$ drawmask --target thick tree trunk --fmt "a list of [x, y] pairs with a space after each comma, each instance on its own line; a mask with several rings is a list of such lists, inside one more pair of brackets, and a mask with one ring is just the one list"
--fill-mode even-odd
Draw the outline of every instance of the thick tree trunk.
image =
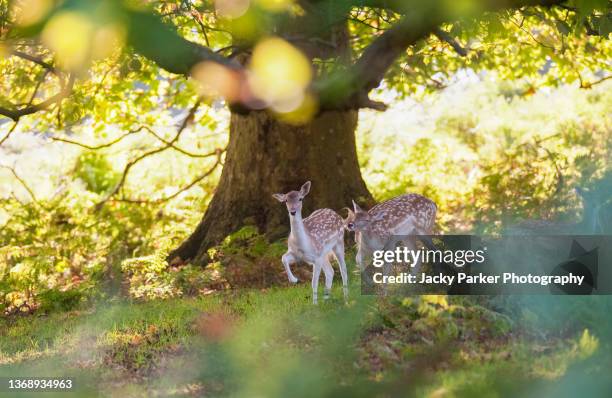
[[207, 258], [207, 249], [244, 225], [254, 224], [271, 239], [278, 239], [289, 232], [289, 223], [286, 208], [271, 197], [273, 193], [297, 190], [307, 180], [313, 181], [309, 196], [304, 200], [304, 215], [323, 207], [339, 210], [351, 204], [351, 198], [363, 202], [371, 202], [372, 198], [361, 176], [355, 146], [355, 132], [357, 124], [357, 111], [325, 112], [305, 126], [293, 126], [281, 122], [267, 112], [259, 111], [245, 115], [232, 114], [230, 124], [230, 138], [225, 163], [217, 190], [203, 218], [191, 236], [169, 255], [170, 262], [177, 259], [203, 265]]

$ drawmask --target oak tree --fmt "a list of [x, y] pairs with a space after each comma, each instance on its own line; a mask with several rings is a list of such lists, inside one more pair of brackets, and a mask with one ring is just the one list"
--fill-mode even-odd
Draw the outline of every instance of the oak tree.
[[[120, 195], [132, 166], [144, 158], [171, 148], [202, 157], [204, 177], [223, 162], [219, 184], [204, 216], [191, 235], [172, 252], [169, 259], [205, 263], [206, 249], [245, 223], [253, 223], [274, 239], [287, 231], [286, 212], [270, 195], [296, 188], [309, 179], [314, 186], [305, 207], [307, 211], [322, 207], [340, 209], [355, 199], [365, 204], [373, 200], [362, 178], [355, 146], [355, 133], [360, 109], [386, 110], [387, 104], [379, 98], [382, 91], [397, 98], [423, 95], [452, 83], [458, 71], [489, 71], [502, 79], [524, 79], [527, 93], [544, 85], [577, 84], [586, 89], [609, 78], [611, 14], [607, 0], [428, 0], [203, 0], [18, 0], [0, 2], [0, 37], [1, 71], [0, 116], [6, 133], [0, 139], [0, 146], [20, 123], [28, 123], [28, 131], [64, 131], [82, 125], [102, 133], [107, 126], [118, 126], [128, 134], [148, 128], [160, 109], [183, 110], [186, 116], [172, 139], [160, 138], [160, 146], [129, 160], [119, 181], [97, 205], [104, 206], [113, 196]], [[217, 109], [220, 104], [231, 110], [228, 147], [202, 155], [178, 145], [181, 133], [203, 108]]]

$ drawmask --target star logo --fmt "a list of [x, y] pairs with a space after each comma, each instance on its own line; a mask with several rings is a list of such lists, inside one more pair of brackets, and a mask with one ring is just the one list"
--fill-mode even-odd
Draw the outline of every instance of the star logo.
[[560, 285], [554, 284], [550, 286], [551, 293], [555, 294], [578, 295], [591, 295], [597, 289], [598, 267], [598, 247], [589, 251], [585, 250], [576, 240], [573, 240], [569, 255], [568, 260], [556, 266], [550, 275], [557, 276], [572, 274], [585, 277], [582, 285]]

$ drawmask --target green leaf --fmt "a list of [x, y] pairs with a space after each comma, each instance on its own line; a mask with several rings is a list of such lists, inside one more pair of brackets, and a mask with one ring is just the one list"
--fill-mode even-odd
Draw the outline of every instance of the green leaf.
[[569, 25], [565, 22], [561, 20], [556, 20], [555, 23], [556, 26], [558, 31], [565, 36], [567, 36], [571, 31], [571, 29]]
[[604, 37], [608, 39], [609, 34], [612, 33], [612, 15], [608, 14], [609, 15], [603, 16], [601, 17], [599, 21], [599, 34]]

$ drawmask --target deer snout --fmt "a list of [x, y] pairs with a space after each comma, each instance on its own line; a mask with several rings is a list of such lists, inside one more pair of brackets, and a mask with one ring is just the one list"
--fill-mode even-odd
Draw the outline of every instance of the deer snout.
[[292, 201], [287, 203], [287, 209], [289, 213], [291, 216], [295, 216], [297, 213], [301, 211], [302, 205], [301, 207], [301, 202], [296, 201]]
[[352, 222], [352, 231], [362, 231], [368, 229], [370, 224], [368, 221], [362, 220], [356, 220]]

